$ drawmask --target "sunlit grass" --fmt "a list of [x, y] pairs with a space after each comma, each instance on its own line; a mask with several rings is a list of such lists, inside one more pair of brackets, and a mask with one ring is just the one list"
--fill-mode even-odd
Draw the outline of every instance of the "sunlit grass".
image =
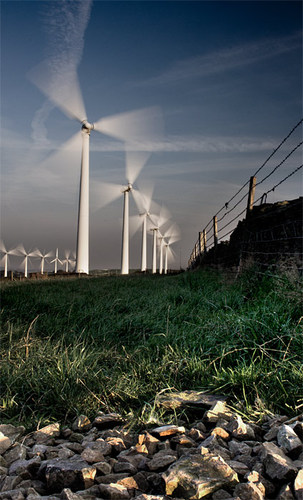
[[84, 413], [92, 418], [98, 410], [120, 412], [139, 422], [165, 418], [153, 404], [156, 393], [168, 389], [196, 389], [222, 393], [229, 396], [230, 403], [250, 415], [268, 411], [291, 414], [298, 412], [302, 403], [302, 341], [300, 281], [296, 276], [260, 275], [251, 270], [233, 282], [227, 282], [222, 274], [214, 271], [186, 273], [175, 276], [136, 276], [14, 283], [5, 284], [2, 289], [1, 338], [1, 397], [2, 421], [22, 421], [34, 426], [40, 421], [47, 422], [55, 419], [64, 422], [72, 420], [77, 413]]

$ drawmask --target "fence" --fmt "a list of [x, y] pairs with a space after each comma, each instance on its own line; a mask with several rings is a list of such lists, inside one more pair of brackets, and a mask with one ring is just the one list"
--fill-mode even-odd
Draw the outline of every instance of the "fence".
[[[217, 253], [218, 245], [234, 232], [236, 226], [243, 217], [247, 222], [254, 208], [254, 219], [258, 201], [261, 206], [267, 201], [269, 193], [274, 192], [278, 187], [300, 171], [303, 167], [302, 160], [302, 137], [302, 126], [303, 120], [300, 120], [244, 185], [222, 206], [204, 228], [203, 230], [198, 232], [198, 238], [191, 253], [188, 263], [188, 268], [192, 268], [205, 259], [211, 249], [212, 259]], [[256, 248], [254, 252], [250, 249], [248, 236], [242, 235], [241, 248], [243, 252], [243, 256], [259, 252]], [[256, 190], [260, 191], [266, 182], [270, 179], [275, 182], [268, 187], [256, 200], [255, 198]], [[296, 238], [302, 240], [302, 218], [299, 222], [301, 229], [299, 237], [297, 231], [287, 238]], [[283, 166], [286, 171], [286, 165], [289, 170], [289, 159], [292, 162], [290, 171], [283, 172], [284, 176], [280, 179], [275, 179], [276, 176], [280, 174]], [[276, 156], [280, 155], [279, 161], [272, 167], [269, 162], [278, 157]], [[263, 246], [259, 253], [266, 253]], [[260, 178], [260, 174], [263, 169], [264, 177]], [[269, 172], [264, 171], [265, 167], [270, 168]], [[287, 252], [297, 255], [297, 248], [295, 252]], [[259, 217], [264, 217], [264, 215], [259, 214]], [[298, 165], [293, 165], [296, 161]], [[286, 232], [290, 230], [284, 228]]]

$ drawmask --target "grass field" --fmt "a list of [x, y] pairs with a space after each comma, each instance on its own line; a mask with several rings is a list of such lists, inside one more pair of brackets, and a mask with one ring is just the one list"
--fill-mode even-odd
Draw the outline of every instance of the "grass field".
[[129, 276], [19, 282], [2, 284], [1, 299], [1, 402], [2, 422], [22, 422], [31, 427], [55, 420], [68, 422], [81, 412], [92, 418], [98, 410], [120, 412], [138, 425], [166, 418], [153, 404], [155, 394], [167, 389], [197, 389], [228, 395], [231, 406], [252, 417], [258, 417], [264, 412], [284, 413], [291, 415], [302, 411], [303, 403], [302, 395], [303, 379], [302, 357], [301, 290], [299, 277], [292, 275], [260, 275], [252, 268], [235, 281], [227, 280], [225, 276], [215, 271], [201, 271], [170, 276]]

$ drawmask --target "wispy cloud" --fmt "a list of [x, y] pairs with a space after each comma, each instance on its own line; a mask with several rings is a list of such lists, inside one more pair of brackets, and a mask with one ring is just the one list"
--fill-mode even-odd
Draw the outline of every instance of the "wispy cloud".
[[[47, 38], [46, 59], [42, 64], [32, 70], [28, 76], [33, 83], [65, 112], [71, 116], [81, 117], [83, 120], [86, 116], [77, 76], [77, 69], [82, 57], [84, 45], [84, 36], [90, 17], [92, 0], [88, 0], [72, 2], [68, 0], [62, 0], [58, 2], [53, 2], [46, 7], [43, 23]], [[32, 121], [32, 137], [36, 142], [47, 142], [47, 132], [45, 123], [53, 107], [47, 100], [36, 112]]]
[[197, 78], [203, 78], [222, 73], [250, 65], [285, 54], [301, 47], [301, 38], [300, 34], [296, 33], [293, 35], [281, 38], [269, 38], [247, 43], [243, 43], [204, 54], [178, 61], [172, 65], [164, 72], [154, 77], [137, 83], [138, 86], [159, 86]]

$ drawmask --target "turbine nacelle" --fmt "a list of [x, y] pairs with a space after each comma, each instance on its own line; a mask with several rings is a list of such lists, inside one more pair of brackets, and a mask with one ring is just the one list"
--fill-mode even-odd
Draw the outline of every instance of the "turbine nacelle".
[[127, 183], [129, 184], [127, 186], [122, 188], [121, 192], [123, 193], [132, 191], [133, 188], [131, 183]]
[[90, 134], [90, 131], [94, 129], [94, 124], [89, 123], [87, 120], [83, 120], [82, 123], [82, 131], [86, 132], [86, 133]]

